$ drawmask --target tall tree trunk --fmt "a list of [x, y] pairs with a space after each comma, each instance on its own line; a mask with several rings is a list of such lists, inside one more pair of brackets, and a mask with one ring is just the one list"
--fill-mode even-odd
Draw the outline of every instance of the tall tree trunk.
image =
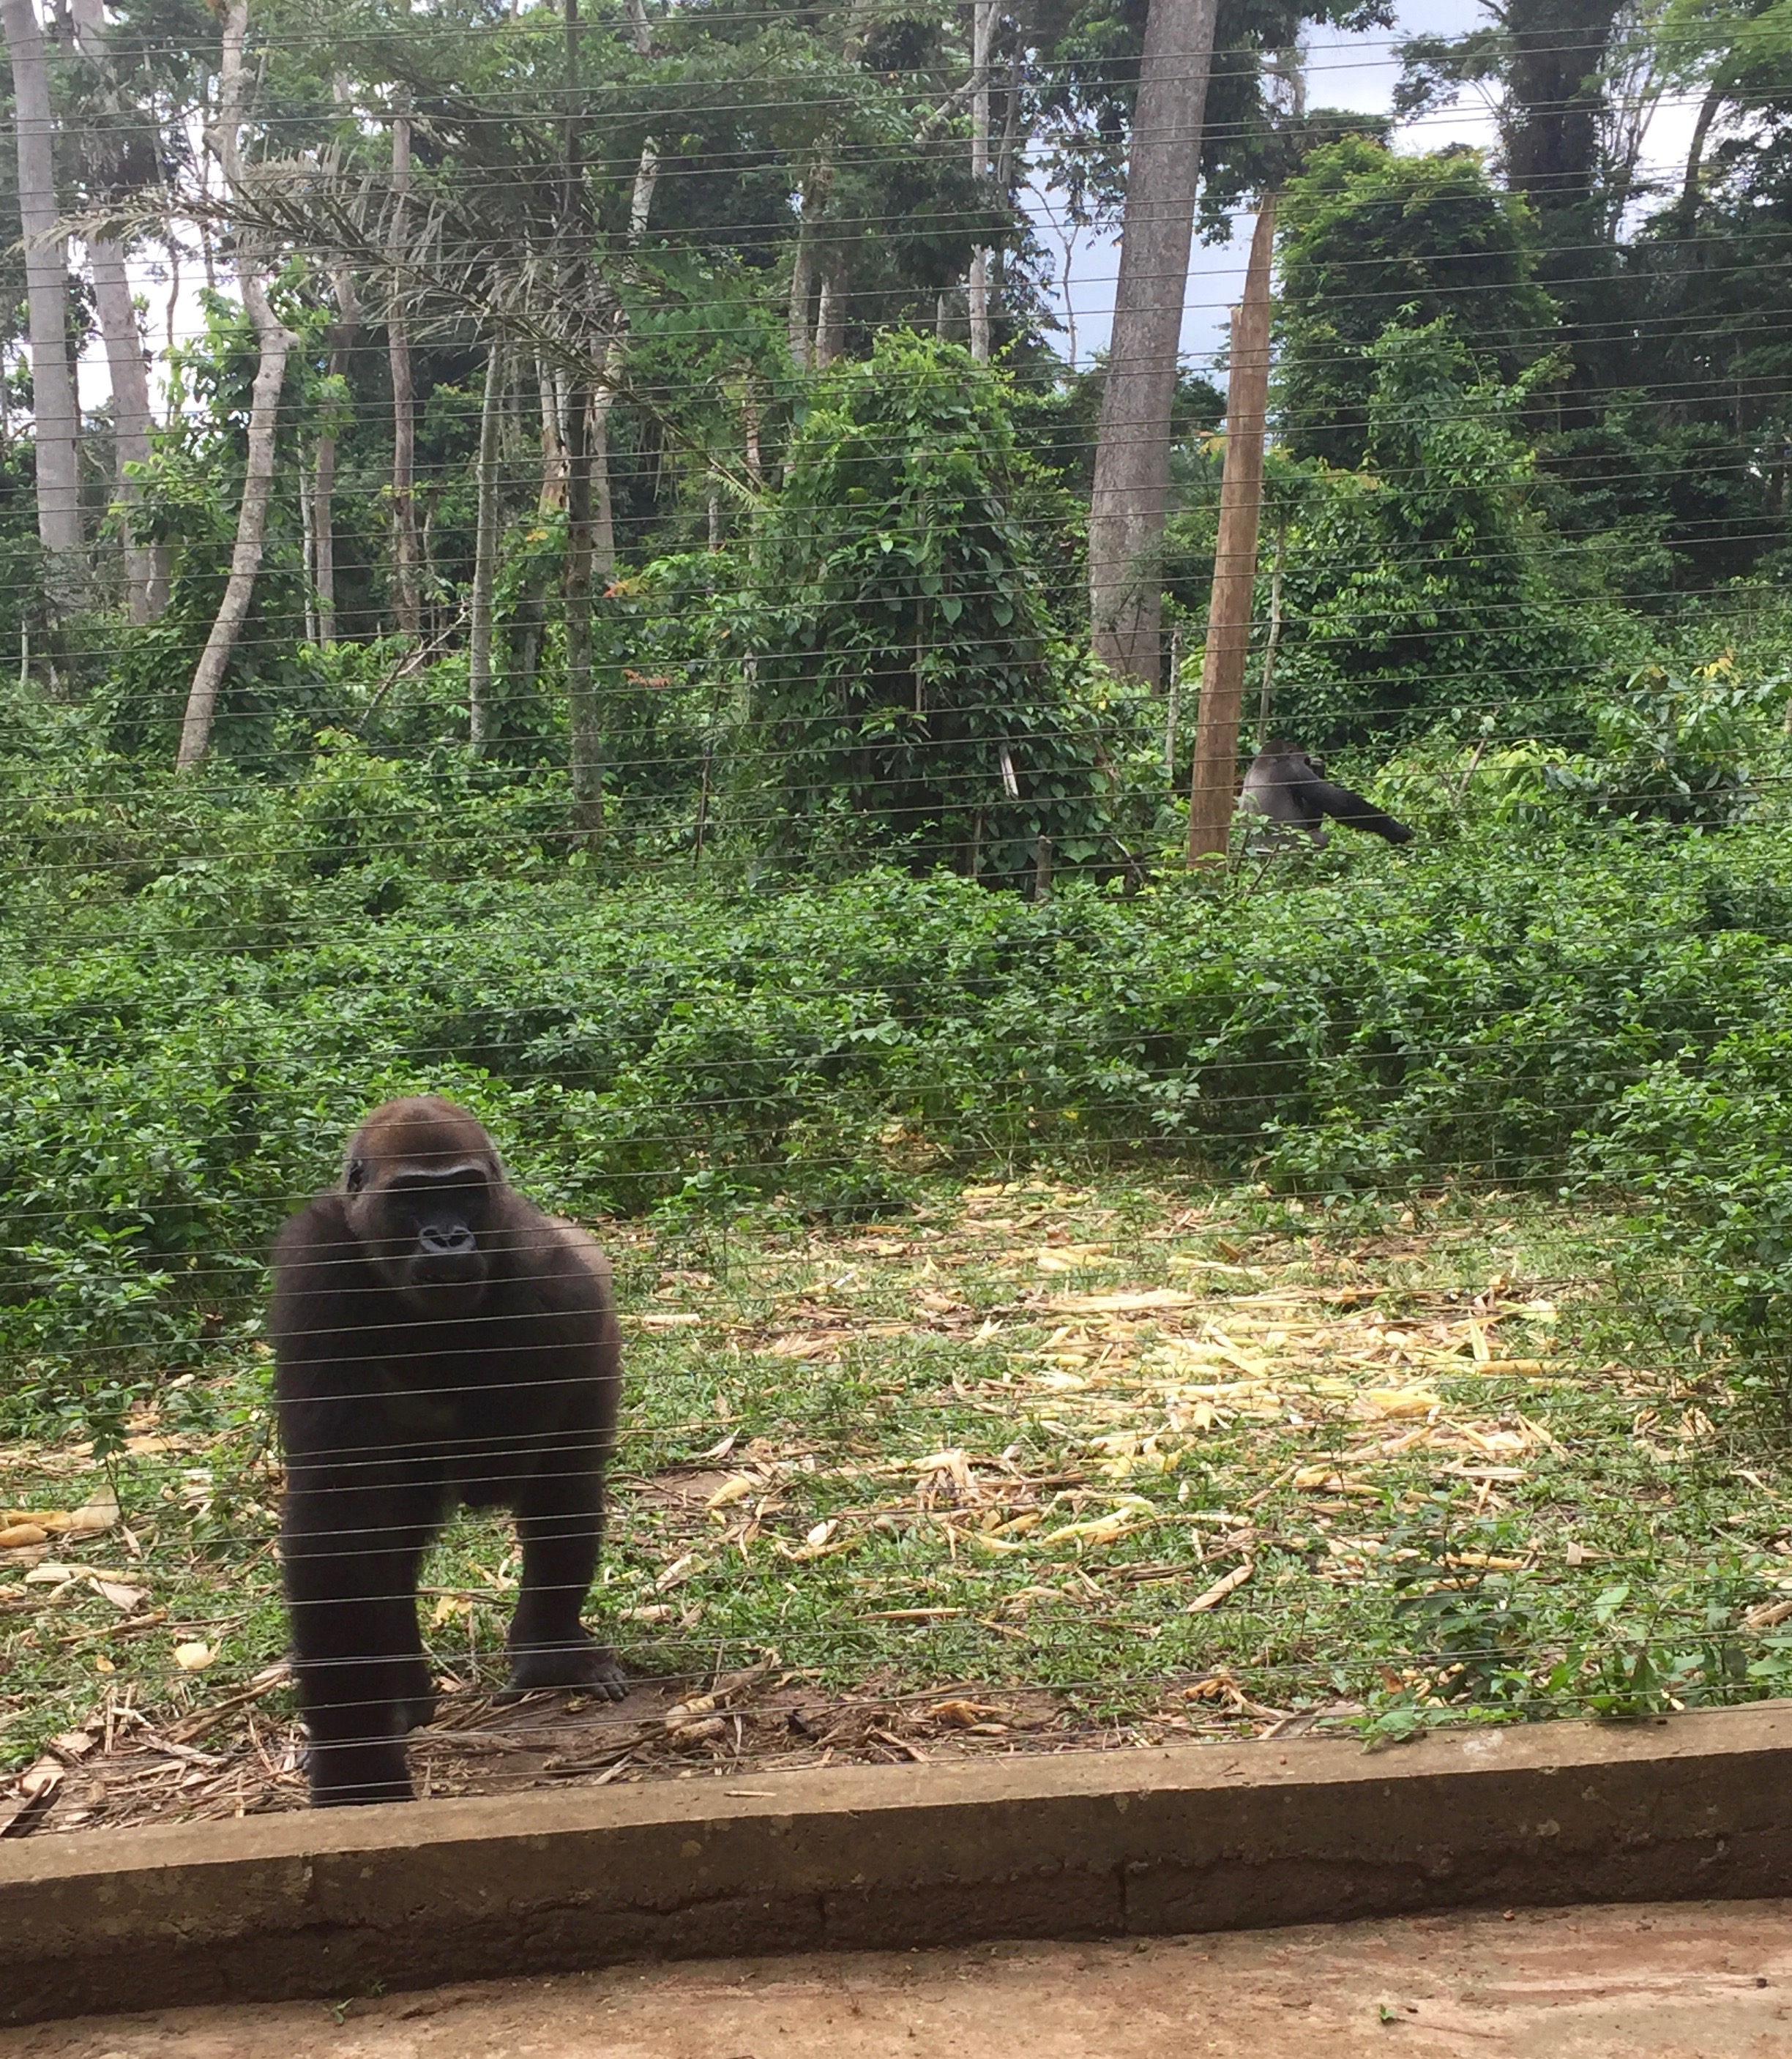
[[[298, 340], [280, 321], [267, 298], [257, 269], [258, 255], [245, 238], [237, 249], [237, 267], [244, 303], [257, 334], [261, 356], [252, 392], [245, 471], [235, 542], [225, 595], [191, 683], [177, 760], [178, 771], [197, 769], [209, 750], [218, 693], [251, 603], [261, 561], [267, 516], [274, 481], [278, 407], [289, 354]], [[228, 189], [234, 194], [241, 187], [241, 129], [246, 111], [247, 79], [244, 61], [249, 0], [229, 0], [223, 30], [218, 120], [213, 139]]]
[[1727, 75], [1722, 74], [1710, 86], [1700, 106], [1691, 135], [1679, 207], [1680, 233], [1689, 235], [1697, 221], [1703, 153], [1710, 129], [1728, 94]]
[[[591, 460], [595, 492], [593, 520], [593, 558], [595, 573], [607, 580], [614, 574], [616, 561], [613, 488], [609, 463], [608, 426], [626, 357], [626, 337], [619, 305], [606, 355], [603, 380], [593, 400], [591, 424]], [[631, 193], [626, 246], [631, 251], [638, 248], [646, 232], [659, 174], [658, 141], [651, 134], [643, 139]], [[627, 0], [632, 47], [636, 56], [646, 60], [652, 55], [651, 30], [643, 0]]]
[[476, 469], [476, 556], [469, 607], [469, 742], [476, 755], [483, 750], [489, 734], [495, 588], [500, 532], [498, 452], [504, 376], [504, 351], [500, 340], [495, 336], [489, 348], [482, 402]]
[[[1508, 185], [1528, 196], [1542, 217], [1583, 209], [1591, 198], [1599, 165], [1599, 121], [1605, 99], [1603, 58], [1622, 7], [1622, 0], [1510, 0], [1502, 15], [1512, 46], [1508, 69], [1509, 94], [1504, 137]], [[1576, 249], [1562, 254], [1579, 272], [1584, 269], [1587, 253]]]
[[444, 619], [440, 596], [440, 584], [432, 552], [434, 508], [425, 507], [420, 527], [420, 560], [422, 579], [422, 626], [424, 635], [433, 643], [444, 633]]
[[[990, 71], [998, 0], [974, 0], [971, 165], [974, 179], [986, 181], [990, 171]], [[989, 292], [990, 253], [981, 248], [973, 252], [967, 286], [970, 348], [974, 360], [986, 363], [991, 349]]]
[[755, 371], [750, 361], [743, 369], [740, 404], [746, 468], [755, 491], [763, 490], [765, 479], [761, 440], [762, 427], [761, 413], [755, 383]]
[[1244, 300], [1234, 318], [1220, 517], [1193, 766], [1187, 854], [1191, 866], [1203, 856], [1225, 856], [1232, 814], [1244, 680], [1251, 632], [1263, 484], [1271, 327], [1271, 283], [1275, 209], [1274, 195], [1266, 193], [1260, 206], [1251, 250]]
[[[318, 641], [325, 647], [333, 644], [337, 635], [334, 548], [333, 492], [337, 451], [337, 427], [333, 409], [327, 410], [317, 441], [314, 476], [311, 484], [314, 588], [317, 601]], [[361, 313], [351, 269], [343, 265], [331, 269], [330, 279], [336, 301], [336, 318], [329, 327], [329, 376], [333, 390], [347, 379], [351, 348], [361, 325]], [[333, 80], [333, 96], [339, 107], [347, 107], [351, 98], [348, 79], [339, 74]]]
[[605, 385], [593, 396], [589, 416], [589, 464], [592, 484], [591, 516], [593, 576], [607, 582], [614, 576], [617, 563], [613, 485], [609, 462], [608, 427], [615, 392], [607, 379]]
[[[216, 293], [217, 287], [215, 241], [211, 225], [210, 198], [211, 160], [207, 152], [202, 148], [198, 153], [197, 173], [201, 200], [208, 204], [200, 217], [197, 226], [202, 267], [208, 291]], [[209, 84], [202, 77], [200, 88], [201, 114], [205, 104]]]
[[[165, 241], [169, 261], [168, 289], [165, 309], [165, 330], [167, 352], [171, 358], [177, 344], [177, 318], [180, 301], [181, 279], [181, 264], [182, 249], [178, 236], [170, 232]], [[169, 198], [165, 185], [162, 189], [165, 198]]]
[[1626, 384], [1628, 360], [1612, 326], [1603, 285], [1618, 264], [1614, 238], [1618, 221], [1600, 191], [1607, 170], [1600, 133], [1607, 102], [1606, 58], [1624, 0], [1502, 0], [1499, 18], [1510, 46], [1502, 127], [1507, 185], [1528, 200], [1538, 221], [1536, 281], [1554, 294], [1563, 313], [1560, 337], [1571, 355], [1573, 370], [1556, 397], [1557, 419], [1565, 431], [1588, 427], [1604, 416], [1613, 386]]
[[544, 579], [532, 570], [520, 588], [512, 611], [508, 641], [511, 656], [506, 675], [512, 699], [520, 704], [532, 702], [536, 697], [548, 615]]
[[818, 273], [827, 259], [818, 253], [818, 231], [824, 217], [830, 193], [834, 167], [831, 147], [824, 147], [803, 181], [798, 236], [794, 257], [789, 313], [789, 337], [792, 358], [799, 370], [807, 372], [821, 368], [816, 358], [821, 317], [820, 302], [826, 295], [825, 281], [818, 289]]
[[[328, 415], [317, 437], [313, 485], [313, 577], [317, 598], [319, 642], [328, 647], [337, 639], [334, 555], [333, 492], [337, 447], [336, 424]], [[344, 268], [332, 273], [338, 318], [330, 325], [329, 372], [333, 384], [346, 378], [351, 345], [360, 324], [360, 308], [351, 273]]]
[[[813, 341], [807, 353], [806, 368], [822, 371], [841, 356], [844, 350], [848, 250], [837, 238], [823, 244], [809, 230], [812, 217], [814, 229], [826, 237], [825, 217], [834, 173], [836, 134], [823, 145], [804, 195], [804, 229], [809, 241], [811, 266], [818, 277]], [[848, 66], [859, 63], [864, 52], [863, 31], [868, 0], [849, 0], [841, 50], [842, 59]]]
[[[595, 488], [594, 556], [596, 572], [606, 579], [613, 575], [616, 562], [612, 484], [609, 464], [608, 425], [626, 360], [627, 340], [619, 307], [615, 327], [606, 351], [604, 376], [593, 401], [591, 437], [591, 460]], [[645, 233], [658, 177], [659, 163], [656, 141], [650, 137], [643, 141], [631, 190], [627, 244], [631, 251], [638, 248]], [[639, 15], [639, 38], [646, 35], [645, 16]], [[645, 46], [638, 40], [637, 47], [646, 55]]]
[[843, 354], [845, 335], [846, 253], [842, 245], [830, 245], [824, 260], [818, 303], [812, 364], [816, 371], [824, 370]]
[[64, 241], [52, 233], [58, 216], [53, 161], [53, 129], [44, 35], [33, 0], [0, 0], [0, 14], [12, 70], [21, 224], [24, 239], [33, 390], [38, 530], [46, 558], [46, 595], [53, 612], [60, 613], [81, 599], [85, 585], [78, 465], [78, 412], [67, 338], [69, 301]]
[[810, 309], [814, 293], [814, 257], [810, 189], [806, 185], [802, 196], [796, 240], [794, 246], [787, 322], [790, 353], [798, 371], [806, 372], [812, 368], [810, 335]]
[[315, 646], [320, 643], [315, 576], [316, 563], [315, 503], [305, 483], [302, 454], [301, 464], [301, 485], [298, 495], [301, 528], [301, 566], [303, 578], [304, 633], [306, 643]]
[[1169, 503], [1170, 434], [1208, 79], [1212, 63], [1217, 0], [1150, 0], [1133, 126], [1114, 316], [1098, 426], [1089, 528], [1091, 618], [1095, 650], [1114, 671], [1156, 684], [1160, 673], [1161, 553]]
[[325, 430], [317, 439], [310, 497], [312, 509], [310, 523], [313, 540], [313, 578], [316, 601], [317, 640], [323, 646], [333, 645], [338, 637], [334, 577], [333, 492], [337, 440], [333, 431]]
[[562, 414], [555, 371], [540, 354], [535, 361], [540, 402], [542, 480], [538, 511], [545, 516], [564, 508], [566, 497], [565, 453]]
[[[600, 842], [604, 831], [602, 736], [591, 662], [591, 603], [595, 545], [591, 432], [591, 381], [582, 367], [571, 381], [564, 425], [567, 513], [563, 595], [573, 834], [590, 848]], [[590, 226], [585, 220], [578, 0], [564, 0], [565, 48], [568, 90], [563, 183], [560, 227], [568, 265], [584, 261]]]
[[588, 846], [600, 842], [605, 830], [602, 729], [592, 668], [591, 611], [595, 544], [590, 438], [589, 393], [583, 380], [577, 380], [567, 423], [567, 511], [564, 595], [573, 831]]
[[117, 497], [124, 516], [124, 552], [130, 619], [138, 626], [158, 619], [169, 599], [169, 561], [165, 545], [138, 543], [132, 530], [132, 510], [141, 497], [141, 483], [126, 467], [147, 465], [150, 455], [151, 412], [147, 369], [122, 249], [114, 240], [94, 237], [87, 243], [96, 309], [108, 356], [113, 402]]
[[414, 485], [415, 452], [415, 389], [404, 284], [404, 250], [411, 178], [412, 128], [406, 100], [401, 98], [392, 122], [392, 209], [389, 250], [393, 279], [387, 313], [388, 351], [393, 411], [393, 456], [392, 483], [393, 536], [394, 605], [400, 635], [415, 643], [420, 625], [418, 537]]
[[[132, 532], [131, 509], [141, 497], [141, 485], [126, 468], [149, 463], [153, 422], [146, 362], [121, 245], [112, 237], [94, 237], [87, 243], [95, 305], [109, 362], [113, 404], [117, 496], [123, 513], [125, 564], [131, 620], [140, 626], [160, 617], [168, 599], [168, 555], [165, 546], [138, 544]], [[106, 79], [107, 106], [116, 106], [102, 0], [73, 0], [70, 10], [78, 50]], [[113, 194], [116, 165], [109, 162], [104, 169], [109, 196]]]
[[[1012, 206], [1016, 187], [1015, 172], [1017, 157], [1024, 54], [1017, 46], [1010, 54], [1005, 90], [1005, 106], [999, 143], [991, 137], [991, 171], [995, 185], [1006, 205]], [[1005, 247], [990, 253], [990, 291], [993, 306], [998, 310], [1006, 305], [1008, 252]]]

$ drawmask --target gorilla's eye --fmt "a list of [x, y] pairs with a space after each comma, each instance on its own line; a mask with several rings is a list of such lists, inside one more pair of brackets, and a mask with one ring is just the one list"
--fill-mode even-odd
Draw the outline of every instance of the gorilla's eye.
[[490, 1213], [492, 1197], [488, 1182], [476, 1174], [444, 1179], [428, 1174], [400, 1175], [381, 1190], [387, 1205], [402, 1212], [405, 1218], [422, 1224], [451, 1221], [475, 1229], [483, 1227]]

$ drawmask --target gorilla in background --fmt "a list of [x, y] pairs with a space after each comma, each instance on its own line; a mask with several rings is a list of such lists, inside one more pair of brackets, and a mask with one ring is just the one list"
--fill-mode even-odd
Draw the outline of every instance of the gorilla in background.
[[1255, 810], [1282, 827], [1306, 831], [1318, 846], [1328, 841], [1322, 819], [1328, 815], [1349, 827], [1371, 832], [1397, 846], [1411, 841], [1415, 832], [1353, 791], [1327, 780], [1325, 763], [1284, 739], [1268, 739], [1247, 771], [1240, 798], [1240, 807]]
[[586, 1633], [579, 1618], [599, 1555], [604, 1467], [613, 1446], [619, 1383], [619, 1341], [607, 1260], [583, 1230], [545, 1215], [509, 1186], [492, 1141], [472, 1114], [432, 1095], [392, 1101], [370, 1113], [348, 1146], [342, 1182], [293, 1217], [277, 1240], [269, 1330], [276, 1353], [278, 1417], [288, 1468], [281, 1547], [314, 1806], [411, 1799], [405, 1734], [434, 1716], [434, 1695], [417, 1623], [416, 1583], [428, 1544], [456, 1504], [513, 1511], [523, 1552], [520, 1591], [508, 1637], [511, 1692], [574, 1687], [619, 1699], [626, 1691], [616, 1659]]

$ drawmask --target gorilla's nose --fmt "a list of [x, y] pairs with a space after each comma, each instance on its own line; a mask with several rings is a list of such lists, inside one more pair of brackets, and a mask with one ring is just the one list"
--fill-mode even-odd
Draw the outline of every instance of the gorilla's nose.
[[476, 1249], [476, 1241], [472, 1229], [463, 1225], [456, 1224], [447, 1225], [429, 1225], [422, 1227], [420, 1240], [424, 1249], [433, 1256], [464, 1256]]

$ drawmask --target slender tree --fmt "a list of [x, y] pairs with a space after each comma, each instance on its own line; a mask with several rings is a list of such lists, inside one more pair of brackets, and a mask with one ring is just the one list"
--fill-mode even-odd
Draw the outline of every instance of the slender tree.
[[[260, 359], [252, 392], [245, 468], [235, 542], [224, 596], [191, 683], [177, 759], [178, 771], [193, 771], [203, 760], [209, 747], [218, 694], [251, 603], [262, 558], [267, 516], [274, 483], [278, 405], [289, 356], [297, 341], [274, 312], [257, 271], [258, 254], [247, 235], [238, 238], [237, 269], [244, 303], [257, 334]], [[210, 140], [231, 194], [242, 193], [245, 182], [241, 133], [247, 113], [248, 78], [244, 60], [249, 0], [229, 0], [223, 29], [218, 119]]]
[[33, 0], [0, 0], [0, 11], [12, 72], [21, 221], [24, 238], [34, 412], [38, 530], [47, 560], [47, 591], [53, 610], [60, 611], [79, 599], [84, 583], [78, 464], [78, 413], [67, 337], [69, 307], [65, 241], [54, 232], [58, 214], [53, 159], [54, 136], [44, 34]]
[[[321, 424], [316, 442], [312, 495], [312, 567], [317, 604], [317, 632], [319, 642], [328, 646], [337, 639], [337, 618], [335, 572], [335, 532], [333, 495], [339, 426], [333, 405]], [[344, 266], [332, 272], [337, 318], [330, 325], [329, 371], [332, 389], [339, 389], [348, 372], [349, 351], [361, 318], [352, 273]]]
[[[593, 400], [591, 418], [591, 464], [594, 486], [594, 561], [596, 570], [607, 579], [615, 568], [614, 511], [608, 447], [609, 422], [626, 358], [627, 338], [619, 305], [607, 352], [604, 378]], [[659, 174], [659, 150], [656, 139], [650, 134], [643, 142], [631, 189], [627, 235], [628, 249], [637, 249], [646, 232]], [[629, 0], [631, 38], [635, 54], [643, 59], [652, 55], [651, 30], [643, 0]]]
[[301, 532], [301, 567], [304, 576], [303, 615], [305, 642], [315, 645], [321, 642], [317, 606], [317, 591], [313, 577], [316, 562], [315, 503], [307, 485], [302, 480], [298, 496]]
[[[595, 847], [604, 834], [603, 752], [591, 652], [591, 607], [595, 541], [593, 504], [591, 378], [582, 365], [570, 382], [564, 424], [566, 489], [566, 547], [563, 594], [573, 832], [582, 842]], [[586, 220], [579, 73], [579, 23], [578, 0], [564, 0], [565, 56], [567, 88], [564, 164], [560, 225], [563, 277], [586, 263], [589, 225]]]
[[400, 90], [392, 125], [392, 211], [390, 235], [392, 282], [387, 310], [388, 341], [393, 412], [393, 455], [392, 479], [394, 608], [400, 634], [414, 643], [420, 632], [420, 556], [415, 493], [415, 385], [404, 282], [404, 251], [411, 184], [412, 131], [408, 93]]
[[826, 168], [825, 161], [814, 168], [798, 189], [797, 232], [792, 250], [792, 267], [788, 305], [788, 338], [791, 359], [800, 372], [811, 370], [810, 310], [814, 293], [814, 225], [826, 185]]
[[540, 418], [541, 479], [539, 511], [544, 517], [564, 508], [566, 500], [565, 449], [563, 405], [560, 380], [555, 368], [538, 353], [535, 365]]
[[[117, 498], [125, 513], [124, 553], [130, 619], [140, 625], [153, 620], [162, 612], [168, 599], [168, 565], [165, 546], [137, 543], [131, 528], [130, 510], [141, 496], [141, 485], [129, 468], [148, 464], [153, 423], [146, 360], [121, 244], [113, 237], [94, 234], [86, 240], [96, 309], [107, 355], [112, 393]], [[107, 113], [116, 110], [117, 99], [107, 44], [102, 0], [73, 0], [70, 11], [78, 50], [98, 72], [104, 84]], [[101, 182], [110, 189], [114, 184], [116, 167], [106, 151]]]
[[564, 585], [568, 707], [574, 833], [581, 841], [593, 846], [602, 839], [605, 827], [603, 740], [592, 661], [591, 624], [595, 555], [588, 391], [580, 381], [575, 386], [576, 404], [567, 421], [567, 544]]
[[505, 352], [501, 341], [495, 337], [489, 347], [482, 399], [476, 472], [475, 563], [469, 603], [468, 687], [469, 741], [476, 754], [484, 749], [489, 731], [493, 642], [494, 595], [500, 535], [498, 449], [505, 375]]
[[[988, 178], [990, 170], [990, 73], [998, 0], [973, 0], [972, 172], [979, 181]], [[974, 359], [986, 362], [990, 353], [990, 252], [979, 247], [972, 255], [967, 286], [970, 349]]]
[[1171, 421], [1198, 174], [1205, 105], [1214, 42], [1217, 0], [1151, 0], [1145, 31], [1127, 182], [1114, 316], [1097, 437], [1089, 532], [1091, 621], [1096, 651], [1115, 671], [1156, 684], [1160, 674], [1160, 556], [1169, 504]]
[[829, 246], [822, 268], [811, 363], [815, 370], [823, 370], [842, 356], [844, 349], [846, 281], [846, 252], [838, 242]]
[[[349, 368], [349, 354], [362, 321], [352, 272], [346, 264], [332, 265], [329, 274], [336, 304], [336, 319], [329, 325], [328, 370], [333, 402], [325, 411], [316, 440], [311, 494], [311, 562], [319, 643], [327, 646], [336, 641], [337, 620], [335, 569], [335, 527], [333, 496], [340, 424], [333, 396], [344, 389]], [[339, 72], [332, 80], [333, 96], [338, 109], [347, 109], [352, 98], [348, 79]]]
[[[1622, 9], [1622, 0], [1504, 0], [1498, 15], [1511, 41], [1504, 128], [1508, 183], [1513, 190], [1524, 193], [1545, 221], [1551, 214], [1579, 215], [1591, 201], [1601, 168], [1599, 129], [1604, 101], [1603, 60]], [[1584, 270], [1587, 256], [1579, 249], [1563, 254], [1571, 269]]]

